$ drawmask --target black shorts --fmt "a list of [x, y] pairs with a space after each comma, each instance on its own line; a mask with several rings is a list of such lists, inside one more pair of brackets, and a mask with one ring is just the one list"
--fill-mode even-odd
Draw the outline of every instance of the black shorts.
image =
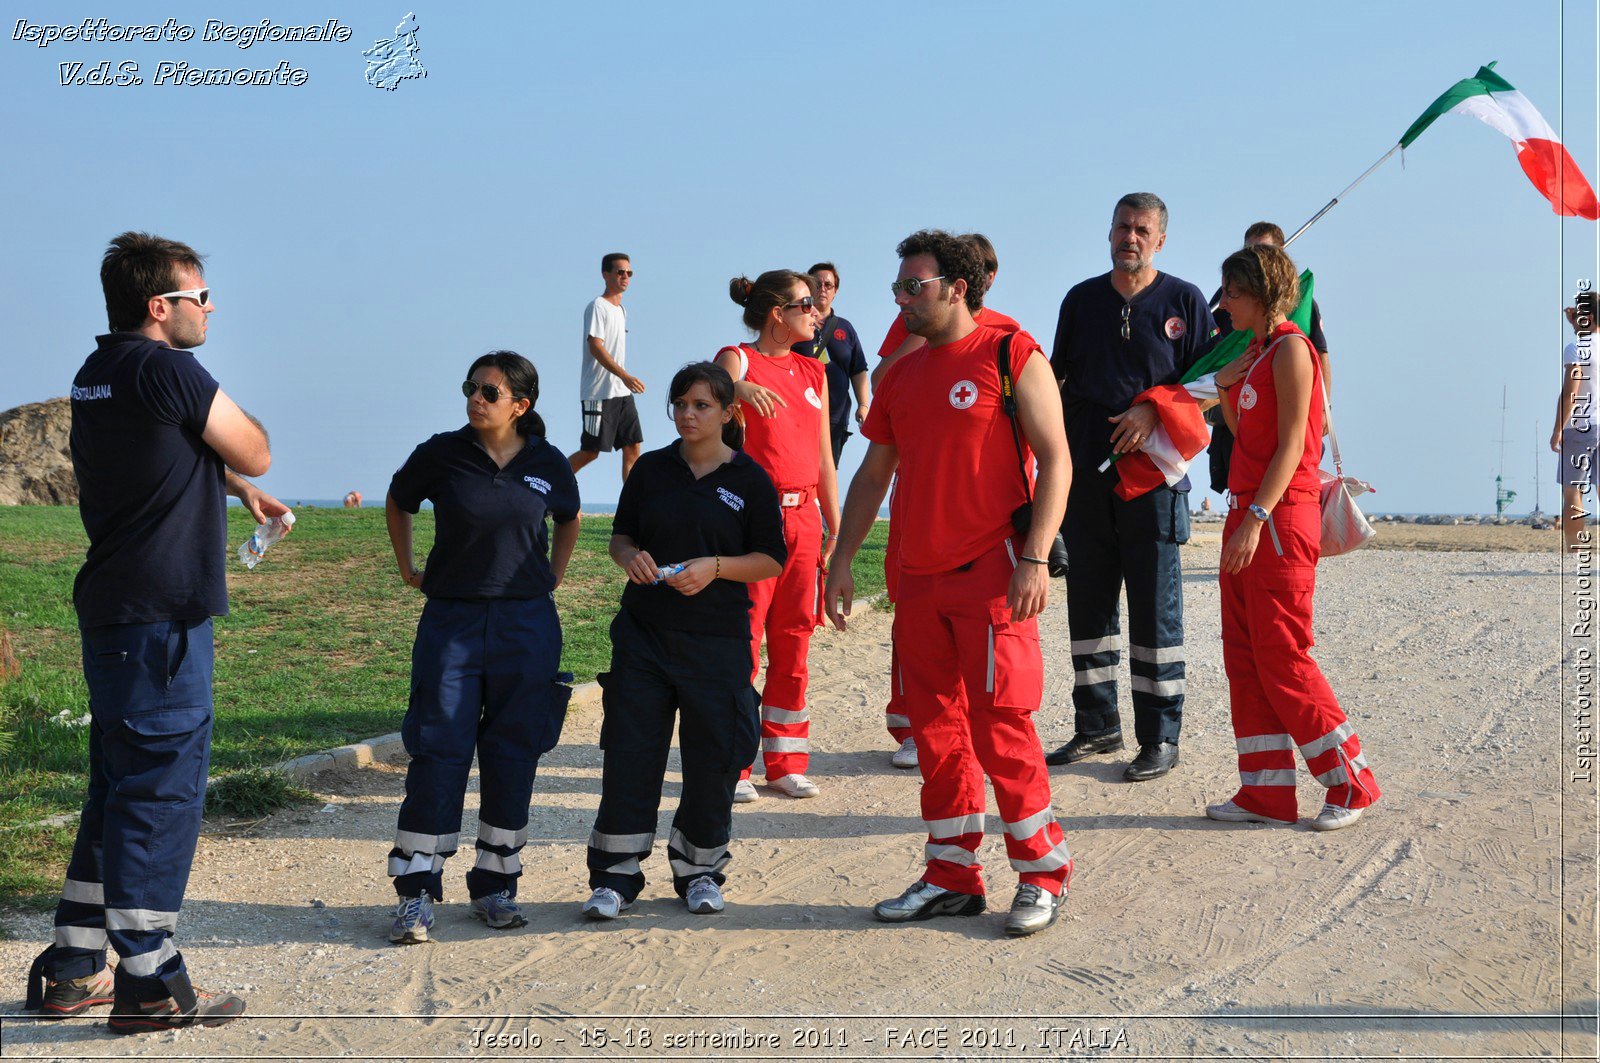
[[582, 431], [579, 450], [591, 452], [608, 452], [622, 447], [643, 443], [642, 427], [632, 394], [624, 396], [582, 403]]

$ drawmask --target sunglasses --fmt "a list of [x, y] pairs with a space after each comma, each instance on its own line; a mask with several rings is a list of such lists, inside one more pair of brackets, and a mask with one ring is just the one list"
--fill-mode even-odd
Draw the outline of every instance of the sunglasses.
[[945, 279], [942, 275], [925, 279], [912, 277], [891, 283], [891, 291], [892, 295], [898, 296], [902, 291], [912, 297], [919, 295], [924, 286], [928, 285], [935, 281], [941, 281]]
[[812, 296], [805, 296], [798, 300], [784, 305], [782, 308], [786, 310], [798, 308], [808, 311], [812, 310], [816, 304]]
[[182, 290], [164, 293], [156, 297], [171, 299], [186, 298], [193, 299], [199, 306], [203, 307], [209, 305], [209, 295], [210, 289], [208, 287], [198, 289]]
[[1125, 303], [1121, 311], [1121, 324], [1120, 328], [1121, 338], [1126, 341], [1130, 339], [1130, 315], [1131, 307]]
[[462, 382], [461, 389], [463, 396], [470, 399], [476, 393], [481, 392], [486, 403], [493, 404], [497, 403], [503, 393], [512, 394], [510, 389], [491, 384], [479, 384], [470, 380]]
[[634, 271], [618, 269], [611, 272], [620, 277], [626, 277], [630, 278], [634, 275]]

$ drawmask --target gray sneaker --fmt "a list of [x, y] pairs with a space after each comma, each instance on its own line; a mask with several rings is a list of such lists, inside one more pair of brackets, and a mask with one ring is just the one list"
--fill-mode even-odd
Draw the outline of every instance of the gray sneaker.
[[685, 893], [685, 901], [689, 911], [695, 914], [715, 914], [724, 911], [725, 903], [720, 887], [710, 875], [702, 875], [690, 881]]
[[1005, 924], [1005, 933], [1009, 936], [1026, 936], [1047, 928], [1057, 920], [1065, 896], [1052, 894], [1035, 884], [1021, 884], [1018, 889]]
[[434, 920], [431, 895], [425, 893], [417, 897], [399, 899], [389, 934], [392, 943], [407, 945], [427, 942]]
[[918, 767], [918, 754], [914, 738], [908, 737], [902, 743], [900, 747], [891, 757], [891, 762], [894, 767], [902, 769], [910, 769]]
[[736, 784], [733, 799], [734, 803], [747, 803], [757, 801], [760, 796], [750, 779], [741, 779]]
[[967, 916], [983, 913], [987, 905], [983, 895], [962, 894], [919, 880], [897, 898], [878, 903], [873, 910], [875, 917], [883, 922], [904, 922], [926, 920], [940, 915]]
[[494, 929], [510, 929], [525, 926], [527, 922], [508, 889], [481, 897], [474, 898], [471, 903], [471, 915], [485, 922], [488, 927]]
[[582, 906], [582, 913], [591, 920], [608, 920], [617, 918], [620, 912], [632, 907], [632, 902], [623, 899], [618, 892], [607, 887], [594, 888], [590, 898]]

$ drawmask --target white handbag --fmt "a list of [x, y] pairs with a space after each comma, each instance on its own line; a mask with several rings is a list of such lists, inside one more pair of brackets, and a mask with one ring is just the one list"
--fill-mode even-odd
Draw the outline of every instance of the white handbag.
[[1336, 470], [1331, 473], [1319, 466], [1321, 525], [1320, 557], [1331, 557], [1350, 552], [1366, 544], [1376, 533], [1355, 501], [1355, 497], [1374, 490], [1369, 483], [1343, 474], [1342, 462], [1325, 385], [1319, 372], [1318, 377], [1324, 401], [1325, 423]]

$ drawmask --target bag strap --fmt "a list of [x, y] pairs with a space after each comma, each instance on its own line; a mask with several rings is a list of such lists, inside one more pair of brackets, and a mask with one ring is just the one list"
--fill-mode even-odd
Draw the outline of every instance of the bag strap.
[[1001, 394], [1001, 406], [1011, 425], [1019, 468], [1028, 502], [1032, 503], [1032, 495], [1023, 455], [1018, 419], [1014, 377], [1012, 371], [1010, 356], [1012, 333], [1006, 333], [1002, 337], [997, 354], [997, 361]]
[[1258, 366], [1267, 361], [1268, 357], [1279, 344], [1292, 336], [1299, 336], [1305, 340], [1313, 355], [1313, 370], [1324, 405], [1324, 425], [1334, 459], [1336, 474], [1343, 478], [1342, 461], [1331, 411], [1331, 403], [1327, 391], [1321, 364], [1321, 354], [1304, 334], [1297, 331], [1281, 335], [1266, 347], [1262, 355], [1246, 374], [1245, 381], [1249, 380]]

